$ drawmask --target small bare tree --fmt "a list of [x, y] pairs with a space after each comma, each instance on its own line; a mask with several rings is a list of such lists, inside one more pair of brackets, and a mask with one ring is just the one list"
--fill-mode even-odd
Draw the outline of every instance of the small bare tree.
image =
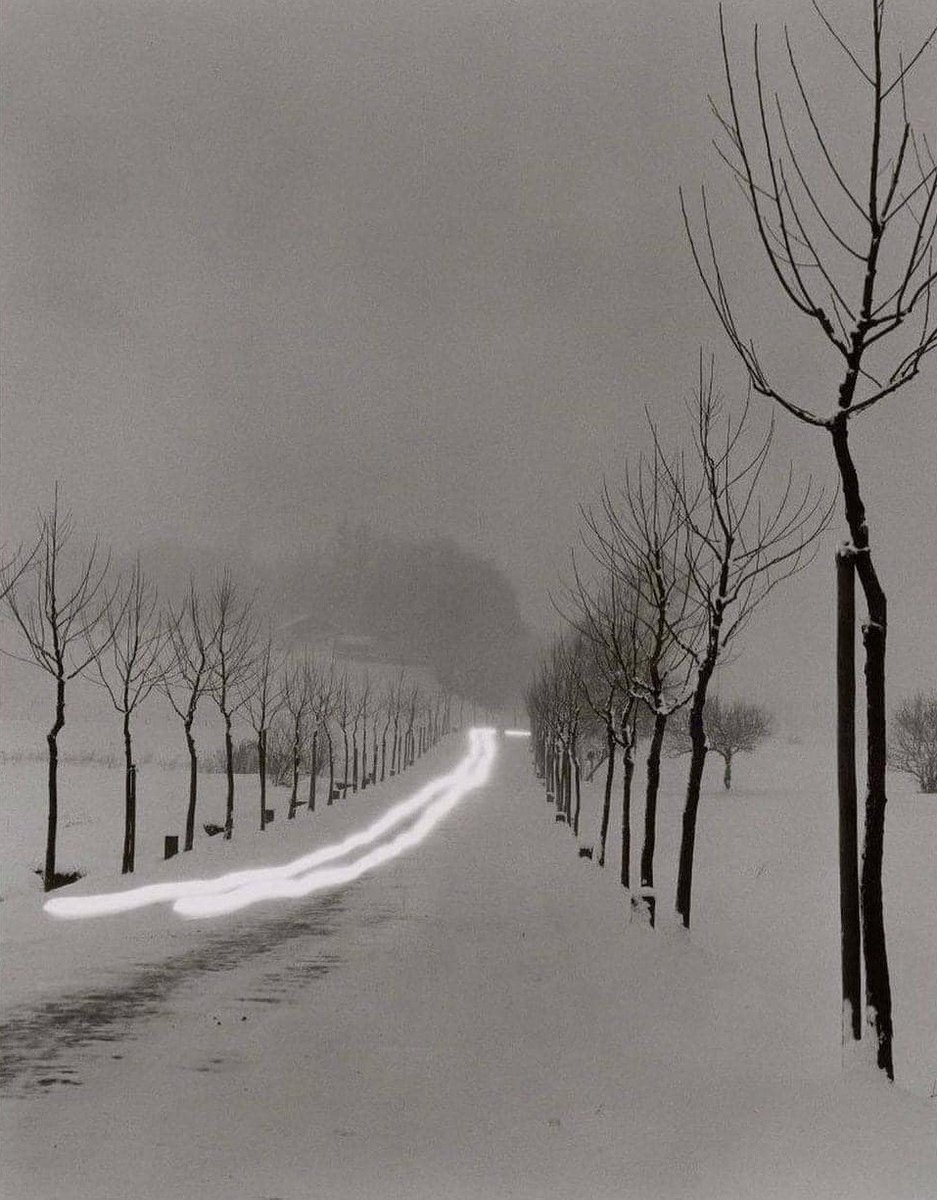
[[[125, 815], [121, 870], [124, 874], [133, 872], [135, 863], [137, 800], [137, 768], [134, 762], [132, 738], [132, 717], [139, 707], [165, 678], [167, 669], [165, 654], [169, 636], [158, 609], [158, 591], [147, 577], [138, 558], [131, 569], [123, 587], [105, 613], [104, 620], [108, 633], [108, 645], [94, 656], [99, 678], [122, 722], [125, 767], [124, 774]], [[92, 641], [89, 650], [97, 649]]]
[[257, 650], [258, 628], [254, 610], [253, 598], [243, 598], [229, 571], [225, 570], [213, 585], [210, 606], [212, 624], [215, 630], [214, 653], [209, 674], [209, 691], [223, 719], [226, 772], [226, 798], [224, 838], [230, 840], [233, 833], [235, 792], [232, 727], [234, 715], [245, 701], [245, 686], [250, 679]]
[[310, 694], [310, 673], [306, 662], [287, 664], [282, 677], [281, 692], [286, 726], [289, 732], [291, 777], [288, 819], [293, 820], [300, 805], [298, 798], [298, 786], [311, 699]]
[[[309, 763], [308, 811], [313, 813], [316, 807], [317, 791], [317, 781], [320, 770], [319, 747], [320, 731], [328, 732], [328, 724], [331, 714], [335, 684], [334, 660], [330, 660], [327, 669], [312, 661], [307, 664], [307, 671], [309, 699], [309, 724], [307, 740]], [[330, 796], [333, 782], [330, 778]], [[331, 752], [329, 758], [331, 763]]]
[[335, 715], [342, 737], [343, 758], [342, 763], [342, 782], [337, 785], [342, 799], [346, 798], [350, 784], [349, 769], [349, 722], [353, 711], [354, 699], [352, 692], [352, 687], [346, 668], [337, 684], [336, 692]]
[[603, 490], [601, 519], [587, 513], [588, 547], [595, 558], [632, 594], [636, 637], [633, 648], [632, 693], [641, 700], [654, 722], [647, 757], [644, 833], [640, 867], [640, 894], [633, 906], [653, 927], [656, 914], [654, 867], [661, 756], [668, 719], [688, 701], [694, 658], [688, 646], [698, 625], [698, 601], [694, 600], [691, 576], [684, 566], [690, 533], [680, 489], [673, 486], [680, 473], [677, 464], [664, 465], [658, 449], [648, 462], [642, 455], [635, 471], [626, 470], [624, 485], [614, 499], [607, 486]]
[[[108, 645], [113, 634], [105, 619], [114, 598], [108, 589], [109, 555], [100, 556], [97, 540], [85, 551], [74, 557], [69, 553], [74, 530], [71, 513], [60, 513], [58, 488], [56, 484], [51, 510], [39, 514], [39, 535], [30, 573], [6, 580], [6, 602], [29, 655], [9, 655], [37, 666], [55, 681], [54, 721], [46, 737], [48, 749], [48, 804], [45, 858], [42, 876], [46, 892], [67, 881], [56, 873], [56, 850], [58, 819], [58, 738], [65, 724], [66, 684], [86, 671]], [[27, 589], [24, 582], [32, 575], [35, 589]]]
[[901, 702], [893, 717], [889, 750], [890, 765], [896, 769], [909, 773], [917, 779], [922, 793], [937, 794], [937, 692], [929, 693], [919, 692]]
[[268, 736], [270, 726], [282, 706], [283, 698], [278, 683], [280, 672], [280, 659], [275, 649], [272, 632], [268, 631], [255, 659], [251, 675], [241, 680], [241, 703], [256, 737], [258, 773], [260, 794], [260, 830], [265, 832], [267, 811], [266, 795], [268, 768]]
[[773, 715], [760, 705], [738, 699], [725, 703], [717, 696], [712, 696], [709, 701], [704, 712], [707, 740], [711, 750], [720, 755], [724, 762], [723, 783], [727, 790], [731, 788], [733, 757], [739, 753], [752, 753], [771, 735], [773, 728]]
[[396, 691], [396, 682], [392, 680], [385, 685], [380, 702], [380, 710], [383, 717], [383, 721], [380, 742], [380, 782], [385, 781], [387, 766], [387, 739], [394, 713], [394, 707]]
[[[617, 750], [621, 748], [624, 758], [624, 774], [622, 792], [622, 848], [621, 883], [627, 889], [630, 885], [630, 825], [631, 789], [634, 771], [636, 738], [635, 715], [637, 700], [635, 685], [640, 641], [637, 592], [619, 574], [609, 570], [597, 588], [589, 588], [584, 582], [574, 559], [575, 588], [570, 590], [567, 619], [584, 639], [584, 660], [581, 674], [584, 697], [592, 712], [602, 723], [605, 735], [605, 782], [599, 832], [597, 864], [605, 867]], [[541, 687], [537, 699], [538, 714], [544, 713], [547, 692]], [[538, 723], [542, 724], [543, 716], [538, 715]]]
[[[710, 750], [722, 757], [724, 762], [723, 783], [727, 790], [731, 789], [733, 760], [737, 753], [752, 753], [772, 734], [774, 722], [772, 714], [761, 705], [740, 699], [724, 702], [718, 695], [708, 697], [704, 710], [704, 721], [707, 743]], [[676, 722], [670, 733], [671, 753], [688, 753], [692, 749], [688, 718]]]
[[194, 725], [199, 703], [208, 691], [215, 644], [215, 631], [206, 615], [194, 578], [190, 578], [186, 596], [177, 609], [170, 605], [165, 618], [169, 641], [169, 665], [161, 686], [169, 703], [182, 722], [189, 759], [189, 774], [184, 843], [184, 851], [192, 851], [196, 819], [198, 780], [198, 759]]

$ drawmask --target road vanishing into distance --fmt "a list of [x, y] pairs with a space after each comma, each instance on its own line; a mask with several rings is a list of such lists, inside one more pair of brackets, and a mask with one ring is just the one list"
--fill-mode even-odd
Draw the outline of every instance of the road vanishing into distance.
[[[541, 1038], [550, 982], [536, 955], [518, 980], [532, 901], [540, 893], [532, 863], [524, 864], [525, 825], [543, 813], [517, 810], [509, 780], [530, 773], [528, 742], [474, 729], [464, 744], [453, 738], [434, 753], [440, 770], [403, 800], [339, 840], [282, 865], [235, 872], [215, 879], [157, 884], [107, 895], [51, 898], [45, 907], [57, 920], [109, 920], [111, 938], [133, 936], [121, 913], [158, 905], [163, 921], [198, 924], [198, 938], [179, 953], [148, 961], [96, 989], [55, 996], [10, 1015], [2, 1032], [4, 1199], [42, 1200], [67, 1194], [73, 1200], [175, 1200], [189, 1197], [270, 1200], [501, 1195], [510, 1164], [517, 1092], [532, 1082], [512, 1073], [518, 1026], [533, 1021], [540, 1082], [556, 1089], [550, 1040]], [[562, 1119], [559, 1103], [538, 1121], [542, 1137], [553, 1137]], [[504, 1164], [492, 1157], [492, 1132], [506, 1141]]]
[[[854, 1094], [823, 1054], [839, 1028], [830, 1004], [830, 1032], [805, 1030], [796, 987], [783, 994], [727, 942], [697, 939], [633, 923], [616, 872], [581, 858], [532, 775], [528, 742], [480, 730], [445, 740], [384, 792], [378, 787], [289, 827], [286, 844], [306, 851], [286, 862], [100, 896], [52, 897], [40, 951], [58, 948], [58, 985], [39, 982], [4, 1007], [0, 1041], [0, 1196], [5, 1200], [648, 1200], [802, 1200], [848, 1194], [852, 1200], [922, 1200], [936, 1169], [932, 1104], [891, 1091]], [[673, 859], [679, 813], [660, 829]], [[741, 877], [754, 897], [757, 845]], [[246, 834], [236, 853], [270, 842]], [[716, 905], [722, 880], [716, 880], [701, 911]], [[896, 1161], [906, 1187], [894, 1191]]]

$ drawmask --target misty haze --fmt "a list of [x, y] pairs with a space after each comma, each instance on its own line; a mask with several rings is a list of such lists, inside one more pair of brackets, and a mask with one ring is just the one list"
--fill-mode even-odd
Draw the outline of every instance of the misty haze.
[[937, 1194], [937, 417], [937, 28], [926, 0], [736, 0], [725, 5], [378, 0], [3, 0], [0, 460], [0, 1195], [18, 1200], [508, 1200], [919, 1200]]

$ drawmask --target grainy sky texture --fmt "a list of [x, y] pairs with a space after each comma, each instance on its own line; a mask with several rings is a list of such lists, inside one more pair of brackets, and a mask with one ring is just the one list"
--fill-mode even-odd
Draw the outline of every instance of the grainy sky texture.
[[[3, 539], [19, 540], [58, 477], [81, 524], [124, 546], [165, 536], [276, 557], [315, 540], [342, 515], [401, 533], [449, 533], [507, 570], [533, 623], [551, 625], [547, 593], [576, 533], [578, 507], [643, 444], [646, 403], [676, 440], [700, 344], [716, 350], [727, 390], [741, 388], [741, 374], [700, 292], [681, 228], [676, 188], [708, 181], [749, 329], [819, 408], [833, 408], [831, 363], [810, 326], [791, 319], [753, 253], [749, 218], [709, 145], [715, 130], [705, 96], [721, 89], [715, 5], [687, 0], [434, 0], [204, 0], [7, 0], [3, 21]], [[892, 607], [894, 684], [934, 682], [937, 539], [935, 363], [918, 385], [857, 424], [855, 445]], [[862, 101], [804, 0], [740, 0], [725, 8], [735, 51], [747, 62], [753, 20], [760, 19], [770, 76], [785, 87], [782, 27], [787, 20], [824, 114], [844, 135], [844, 157], [858, 173], [865, 141], [844, 133]], [[751, 670], [790, 697], [823, 689], [831, 623], [829, 560], [838, 532], [809, 576], [784, 592], [753, 634]], [[778, 416], [778, 452], [833, 480], [826, 436]], [[888, 16], [897, 40], [912, 45], [934, 15], [931, 0], [894, 0]], [[918, 119], [932, 122], [937, 98], [934, 52], [916, 77]], [[835, 0], [829, 11], [862, 46], [866, 6]]]

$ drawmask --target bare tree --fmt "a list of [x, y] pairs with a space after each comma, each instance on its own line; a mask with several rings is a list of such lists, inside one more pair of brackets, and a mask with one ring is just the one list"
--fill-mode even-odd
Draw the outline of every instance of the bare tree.
[[907, 772], [916, 778], [923, 793], [937, 794], [937, 692], [929, 693], [919, 692], [901, 702], [893, 717], [889, 753], [890, 765], [899, 770]]
[[[704, 721], [707, 743], [710, 750], [722, 757], [724, 762], [723, 783], [727, 790], [731, 789], [733, 760], [737, 753], [752, 753], [772, 734], [774, 722], [772, 714], [761, 705], [740, 699], [725, 702], [716, 694], [707, 698], [704, 710]], [[691, 752], [689, 720], [679, 720], [670, 732], [672, 751], [678, 753]]]
[[725, 703], [717, 696], [712, 696], [709, 701], [704, 712], [707, 740], [711, 750], [720, 755], [724, 762], [723, 783], [727, 790], [731, 788], [733, 757], [739, 753], [752, 753], [770, 736], [773, 728], [773, 717], [767, 710], [757, 704], [738, 699]]
[[265, 832], [267, 811], [266, 795], [268, 768], [268, 734], [270, 726], [282, 706], [283, 698], [278, 682], [281, 666], [279, 655], [275, 651], [272, 632], [268, 631], [255, 659], [252, 672], [240, 681], [241, 703], [255, 735], [260, 795], [260, 830]]
[[[121, 873], [132, 873], [135, 865], [137, 795], [137, 768], [134, 762], [132, 739], [132, 718], [137, 709], [166, 677], [167, 664], [164, 660], [169, 635], [158, 609], [157, 589], [146, 576], [138, 558], [131, 569], [122, 590], [105, 612], [104, 622], [108, 632], [107, 646], [95, 655], [95, 663], [101, 683], [106, 690], [115, 709], [121, 716], [125, 766], [124, 776], [125, 815]], [[96, 650], [93, 640], [88, 650]]]
[[705, 374], [701, 365], [694, 415], [694, 443], [698, 481], [691, 484], [683, 473], [675, 473], [661, 457], [675, 491], [683, 503], [690, 539], [686, 547], [685, 566], [698, 603], [699, 622], [690, 637], [682, 624], [671, 630], [695, 661], [696, 672], [689, 712], [691, 755], [682, 826], [676, 902], [676, 910], [684, 926], [689, 928], [696, 827], [703, 771], [708, 748], [703, 717], [709, 686], [715, 669], [758, 608], [778, 584], [805, 568], [815, 555], [816, 541], [828, 524], [832, 510], [809, 477], [799, 492], [795, 490], [792, 468], [778, 498], [769, 504], [762, 497], [763, 478], [773, 438], [773, 425], [752, 445], [749, 439], [747, 401], [738, 418], [726, 413], [714, 389], [713, 367]]
[[245, 687], [251, 675], [257, 650], [258, 629], [252, 598], [243, 598], [229, 571], [225, 570], [213, 585], [211, 596], [211, 619], [215, 632], [214, 652], [209, 673], [209, 690], [223, 718], [226, 771], [226, 798], [224, 838], [230, 840], [233, 832], [235, 791], [232, 728], [234, 715], [245, 702]]
[[[420, 690], [418, 685], [412, 684], [404, 697], [404, 709], [407, 719], [407, 723], [404, 734], [403, 770], [414, 764], [414, 740], [413, 733], [420, 696]], [[400, 759], [398, 755], [398, 769]]]
[[293, 820], [300, 805], [298, 798], [298, 785], [311, 699], [310, 692], [310, 673], [306, 661], [287, 665], [282, 678], [281, 689], [282, 702], [289, 734], [291, 777], [288, 819]]
[[28, 655], [10, 655], [35, 665], [53, 678], [55, 686], [54, 721], [46, 737], [48, 749], [48, 810], [43, 885], [48, 892], [65, 881], [56, 873], [56, 850], [58, 819], [58, 738], [65, 724], [66, 684], [86, 671], [108, 644], [113, 635], [105, 619], [114, 597], [108, 592], [109, 555], [100, 556], [97, 540], [85, 551], [72, 558], [70, 550], [74, 529], [71, 513], [60, 513], [58, 488], [56, 484], [51, 510], [39, 514], [38, 542], [32, 562], [34, 589], [24, 586], [29, 574], [5, 579], [7, 607], [27, 647]]
[[389, 702], [393, 710], [393, 733], [390, 770], [392, 776], [402, 770], [400, 739], [400, 721], [404, 703], [404, 697], [407, 684], [406, 671], [401, 667], [392, 686], [389, 698]]
[[679, 476], [678, 465], [665, 466], [658, 449], [648, 462], [642, 455], [635, 471], [626, 470], [624, 488], [613, 498], [607, 486], [603, 490], [601, 519], [586, 513], [588, 536], [585, 542], [593, 555], [632, 597], [634, 640], [632, 648], [631, 691], [641, 700], [654, 721], [647, 758], [644, 833], [640, 866], [640, 894], [632, 903], [653, 927], [656, 913], [654, 866], [661, 755], [668, 718], [687, 702], [694, 660], [688, 645], [698, 625], [698, 603], [694, 602], [690, 573], [684, 567], [690, 533], [680, 490], [672, 485]]
[[169, 666], [161, 686], [171, 706], [182, 722], [189, 759], [189, 775], [184, 844], [184, 851], [193, 849], [197, 807], [198, 761], [194, 724], [199, 704], [208, 691], [216, 633], [205, 614], [194, 578], [190, 578], [186, 596], [177, 609], [171, 606], [167, 609], [166, 624], [169, 635]]
[[[315, 663], [308, 663], [309, 721], [309, 731], [307, 741], [309, 749], [309, 775], [308, 808], [309, 812], [314, 812], [316, 807], [317, 781], [320, 770], [319, 751], [319, 731], [327, 730], [332, 706], [335, 683], [334, 676], [334, 661], [330, 660], [327, 671]], [[330, 779], [330, 798], [332, 784]]]
[[[372, 687], [369, 673], [365, 672], [355, 689], [352, 710], [352, 792], [357, 793], [360, 784], [363, 791], [366, 787], [367, 759], [367, 733], [368, 709]], [[359, 726], [361, 730], [361, 737], [359, 742]]]
[[[742, 327], [716, 247], [716, 237], [705, 190], [702, 194], [702, 234], [694, 233], [685, 202], [680, 198], [694, 259], [711, 302], [755, 389], [805, 425], [829, 434], [840, 479], [849, 541], [839, 554], [858, 576], [868, 614], [863, 629], [867, 726], [866, 795], [861, 884], [861, 914], [867, 1012], [879, 1068], [893, 1079], [891, 998], [882, 899], [887, 746], [885, 688], [887, 601], [873, 558], [865, 503], [849, 439], [852, 420], [893, 396], [918, 376], [925, 358], [937, 345], [934, 244], [937, 227], [937, 168], [930, 139], [911, 124], [908, 78], [934, 42], [933, 28], [912, 53], [888, 52], [884, 35], [885, 0], [869, 0], [871, 47], [865, 56], [853, 50], [814, 0], [814, 7], [831, 40], [849, 63], [863, 100], [852, 106], [868, 156], [854, 171], [856, 137], [848, 132], [839, 151], [821, 123], [820, 111], [789, 38], [785, 53], [809, 142], [797, 137], [790, 110], [777, 95], [767, 98], [756, 26], [754, 40], [754, 129], [747, 129], [720, 11], [720, 28], [727, 97], [727, 108], [712, 107], [729, 146], [718, 150], [749, 203], [759, 245], [786, 302], [813, 323], [820, 345], [831, 350], [838, 363], [838, 386], [825, 411], [802, 399], [770, 369]], [[844, 710], [855, 703], [848, 685], [841, 691], [839, 740], [841, 764], [839, 773], [842, 821], [854, 825], [855, 795], [854, 721]], [[859, 1013], [853, 1012], [853, 1036], [859, 1036]]]
[[381, 712], [383, 716], [383, 722], [380, 743], [380, 782], [384, 781], [386, 776], [387, 762], [387, 737], [394, 715], [394, 708], [396, 692], [396, 681], [391, 681], [385, 685], [381, 701]]
[[342, 735], [343, 760], [342, 765], [342, 781], [337, 785], [342, 799], [346, 798], [350, 782], [349, 773], [349, 722], [352, 715], [354, 699], [348, 673], [346, 668], [338, 682], [336, 692], [335, 716]]
[[586, 650], [581, 674], [584, 697], [595, 715], [602, 723], [606, 742], [604, 759], [606, 767], [597, 856], [598, 866], [605, 867], [614, 774], [618, 747], [622, 749], [624, 757], [624, 773], [622, 797], [622, 885], [630, 887], [630, 810], [636, 736], [634, 716], [637, 700], [635, 689], [639, 640], [638, 596], [634, 589], [617, 573], [608, 571], [598, 587], [589, 588], [583, 580], [573, 557], [575, 587], [570, 590], [567, 619], [584, 639]]

